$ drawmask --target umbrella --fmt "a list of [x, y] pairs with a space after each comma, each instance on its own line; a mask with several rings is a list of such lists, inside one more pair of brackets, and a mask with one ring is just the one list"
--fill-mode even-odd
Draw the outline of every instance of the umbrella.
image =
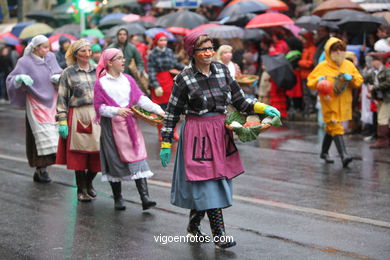
[[[359, 1], [359, 4], [365, 11], [370, 12], [375, 12], [379, 11], [390, 10], [390, 2], [387, 0], [366, 0], [362, 1]], [[355, 1], [356, 3], [356, 0]]]
[[155, 24], [156, 22], [156, 20], [157, 18], [153, 16], [141, 16], [140, 19], [142, 21], [149, 22], [147, 23]]
[[245, 27], [246, 24], [257, 15], [253, 13], [246, 13], [248, 14], [233, 15], [227, 18], [226, 19], [222, 24], [229, 25], [235, 25], [241, 27]]
[[105, 7], [110, 8], [118, 6], [123, 6], [134, 7], [136, 3], [137, 4], [139, 5], [136, 0], [110, 0], [106, 6], [105, 4]]
[[265, 13], [256, 16], [251, 20], [249, 22], [245, 27], [246, 28], [263, 28], [279, 26], [287, 24], [293, 24], [294, 22], [292, 19], [285, 15], [280, 13]]
[[81, 32], [81, 36], [92, 36], [98, 38], [104, 38], [104, 34], [98, 29], [88, 29], [86, 30], [85, 30]]
[[299, 34], [301, 30], [301, 28], [293, 24], [284, 24], [286, 25], [282, 25], [282, 27], [290, 31], [294, 36], [298, 38]]
[[339, 21], [347, 17], [352, 16], [358, 15], [365, 14], [364, 12], [354, 10], [346, 9], [340, 9], [342, 10], [337, 10], [328, 12], [320, 18], [323, 20], [328, 21]]
[[107, 21], [112, 20], [119, 20], [123, 18], [126, 14], [122, 13], [113, 13], [109, 14], [104, 17], [100, 20], [99, 24], [101, 24]]
[[252, 12], [257, 12], [266, 10], [270, 7], [269, 6], [257, 1], [241, 1], [229, 6], [225, 7], [219, 15], [217, 19], [221, 19], [228, 16], [244, 14]]
[[20, 41], [16, 38], [3, 34], [1, 35], [0, 36], [0, 43], [4, 44], [9, 45], [15, 46], [20, 44]]
[[317, 30], [321, 21], [321, 18], [313, 15], [314, 16], [303, 16], [299, 18], [295, 21], [295, 25], [296, 25], [307, 30], [308, 31], [312, 31]]
[[18, 23], [12, 28], [11, 33], [16, 36], [19, 37], [20, 34], [23, 29], [28, 26], [37, 23], [33, 21], [29, 21], [27, 22]]
[[102, 23], [102, 22], [99, 23], [98, 28], [101, 30], [110, 28], [117, 25], [125, 24], [126, 22], [126, 21], [119, 19], [109, 19], [111, 20], [107, 20]]
[[332, 11], [342, 9], [348, 9], [360, 11], [364, 11], [364, 9], [362, 8], [357, 4], [348, 0], [330, 0], [323, 2], [314, 9], [312, 13], [313, 15], [322, 16], [326, 13]]
[[177, 12], [165, 15], [162, 16], [157, 19], [156, 24], [157, 25], [165, 28], [174, 26], [177, 27], [182, 27], [191, 29], [202, 24], [204, 24], [208, 22], [208, 21], [205, 17], [194, 12], [186, 11], [180, 11], [178, 12]]
[[229, 39], [234, 38], [242, 38], [244, 35], [244, 30], [241, 28], [236, 26], [228, 25], [221, 25], [217, 26], [209, 27], [203, 30], [203, 31], [207, 33], [210, 37], [215, 38]]
[[169, 9], [174, 8], [173, 5], [172, 1], [168, 0], [161, 0], [157, 2], [155, 6], [157, 8]]
[[130, 14], [126, 15], [121, 18], [122, 20], [127, 22], [131, 22], [135, 21], [140, 20], [140, 15], [134, 14]]
[[167, 36], [168, 41], [176, 41], [176, 39], [174, 35], [170, 32], [165, 29], [161, 28], [153, 28], [145, 31], [145, 35], [149, 36], [150, 37], [154, 38], [155, 35], [160, 32], [164, 32]]
[[192, 29], [189, 33], [192, 33], [198, 31], [205, 31], [203, 30], [209, 27], [220, 26], [217, 24], [203, 24], [201, 25], [196, 27]]
[[383, 17], [390, 25], [390, 12], [376, 12], [378, 13], [373, 13], [374, 16], [379, 17]]
[[64, 25], [55, 29], [52, 33], [53, 34], [66, 33], [71, 34], [78, 38], [80, 37], [80, 33], [81, 29], [80, 30], [80, 25], [76, 24], [68, 24]]
[[222, 0], [200, 0], [200, 4], [202, 5], [217, 6], [222, 6], [224, 5], [224, 1]]
[[143, 20], [139, 20], [131, 23], [132, 24], [138, 24], [146, 28], [154, 28], [157, 26], [154, 24]]
[[274, 56], [268, 55], [261, 55], [262, 62], [265, 66], [266, 71], [267, 71], [271, 78], [276, 84], [279, 87], [287, 90], [293, 88], [296, 83], [296, 78], [294, 73], [293, 68], [289, 61], [282, 54]]
[[245, 40], [260, 40], [268, 35], [264, 30], [260, 29], [244, 29], [244, 36], [242, 38]]
[[[267, 10], [287, 11], [289, 9], [287, 5], [283, 2], [278, 0], [255, 0], [266, 5], [269, 6], [269, 9]], [[239, 2], [246, 1], [254, 1], [252, 0], [233, 0], [226, 6], [229, 6]]]
[[51, 21], [55, 21], [55, 19], [52, 13], [48, 11], [44, 10], [32, 10], [34, 11], [30, 11], [26, 16], [26, 18], [28, 18], [38, 20]]
[[137, 23], [127, 23], [125, 24], [116, 26], [111, 28], [108, 33], [107, 36], [111, 37], [115, 37], [118, 31], [123, 28], [127, 30], [129, 34], [129, 35], [134, 34], [144, 34], [144, 33], [146, 29], [141, 25]]
[[185, 35], [186, 35], [191, 31], [187, 28], [177, 27], [169, 27], [167, 28], [166, 29], [166, 30], [174, 34]]
[[40, 34], [45, 35], [50, 33], [54, 31], [54, 29], [48, 25], [43, 23], [35, 23], [24, 28], [21, 32], [19, 36], [20, 39], [28, 39]]
[[60, 34], [54, 34], [52, 35], [48, 38], [51, 45], [51, 50], [54, 51], [58, 51], [60, 47], [59, 44], [59, 40], [61, 36], [65, 36], [66, 37], [72, 42], [76, 41], [78, 39], [74, 36], [69, 34], [62, 33], [58, 33]]
[[380, 25], [383, 24], [387, 24], [387, 21], [383, 18], [373, 16], [369, 14], [363, 13], [359, 15], [345, 17], [345, 18], [341, 20], [338, 24], [339, 28], [345, 31], [353, 33], [365, 32], [375, 32]]

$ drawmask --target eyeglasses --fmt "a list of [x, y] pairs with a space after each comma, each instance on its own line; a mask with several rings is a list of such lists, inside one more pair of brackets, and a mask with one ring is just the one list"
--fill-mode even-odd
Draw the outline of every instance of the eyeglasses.
[[202, 53], [204, 53], [208, 51], [213, 52], [214, 51], [214, 47], [204, 47], [206, 48], [202, 48], [194, 49], [194, 51], [204, 52]]

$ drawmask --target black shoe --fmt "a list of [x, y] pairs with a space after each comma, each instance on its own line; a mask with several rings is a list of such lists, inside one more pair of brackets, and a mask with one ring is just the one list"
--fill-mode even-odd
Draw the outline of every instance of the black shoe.
[[137, 179], [135, 180], [136, 186], [140, 195], [141, 200], [142, 202], [142, 206], [143, 210], [146, 210], [157, 205], [158, 204], [154, 201], [150, 200], [148, 192], [148, 190], [146, 178], [140, 178], [142, 179]]
[[321, 153], [320, 156], [320, 158], [325, 160], [326, 163], [334, 163], [334, 160], [332, 159], [330, 159], [329, 155], [324, 153]]
[[121, 194], [121, 182], [109, 182], [113, 193], [114, 201], [114, 206], [115, 210], [119, 210], [121, 211], [126, 209], [126, 207], [124, 205], [123, 198]]
[[320, 156], [320, 158], [324, 159], [326, 163], [334, 163], [334, 160], [330, 159], [328, 152], [333, 140], [333, 137], [331, 135], [327, 134], [325, 134], [323, 139], [322, 148]]
[[351, 163], [353, 159], [353, 157], [348, 154], [346, 150], [346, 147], [344, 142], [343, 135], [335, 135], [334, 138], [335, 143], [340, 156], [342, 161], [343, 167], [344, 168], [348, 167], [349, 163]]
[[77, 186], [77, 195], [78, 201], [83, 202], [90, 202], [92, 201], [92, 197], [89, 196], [87, 190], [87, 177], [85, 171], [75, 171], [76, 182]]
[[95, 198], [97, 195], [96, 191], [93, 186], [93, 180], [96, 176], [98, 174], [93, 172], [87, 171], [86, 176], [87, 181], [86, 179], [87, 192], [90, 197]]
[[50, 183], [51, 181], [51, 180], [47, 171], [44, 171], [42, 172], [37, 169], [34, 174], [33, 179], [35, 182], [42, 183]]
[[115, 210], [122, 211], [126, 209], [126, 205], [125, 207], [122, 197], [118, 198], [114, 198], [114, 206]]

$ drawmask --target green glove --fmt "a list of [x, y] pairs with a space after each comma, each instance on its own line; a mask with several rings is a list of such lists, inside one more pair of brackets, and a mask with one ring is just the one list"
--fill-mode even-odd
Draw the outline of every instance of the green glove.
[[167, 167], [168, 163], [170, 162], [171, 152], [171, 148], [161, 148], [160, 155], [161, 163], [163, 167]]
[[31, 87], [32, 86], [34, 82], [32, 78], [28, 75], [24, 74], [20, 74], [15, 77], [15, 82], [18, 83], [23, 83], [27, 86]]
[[68, 126], [66, 125], [59, 125], [59, 135], [64, 139], [66, 139], [68, 135]]
[[280, 117], [280, 112], [275, 108], [269, 105], [268, 104], [264, 110], [264, 113], [269, 116], [272, 117], [276, 117], [274, 116]]

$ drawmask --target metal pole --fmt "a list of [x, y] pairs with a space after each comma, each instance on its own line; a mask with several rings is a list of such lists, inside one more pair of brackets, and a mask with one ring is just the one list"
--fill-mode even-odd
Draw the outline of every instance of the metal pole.
[[80, 9], [80, 26], [81, 32], [85, 30], [86, 29], [85, 18], [85, 13], [83, 9]]
[[24, 6], [23, 2], [25, 1], [21, 0], [18, 0], [17, 4], [18, 8], [17, 13], [17, 18], [18, 22], [22, 22], [23, 20], [24, 13], [23, 10]]

